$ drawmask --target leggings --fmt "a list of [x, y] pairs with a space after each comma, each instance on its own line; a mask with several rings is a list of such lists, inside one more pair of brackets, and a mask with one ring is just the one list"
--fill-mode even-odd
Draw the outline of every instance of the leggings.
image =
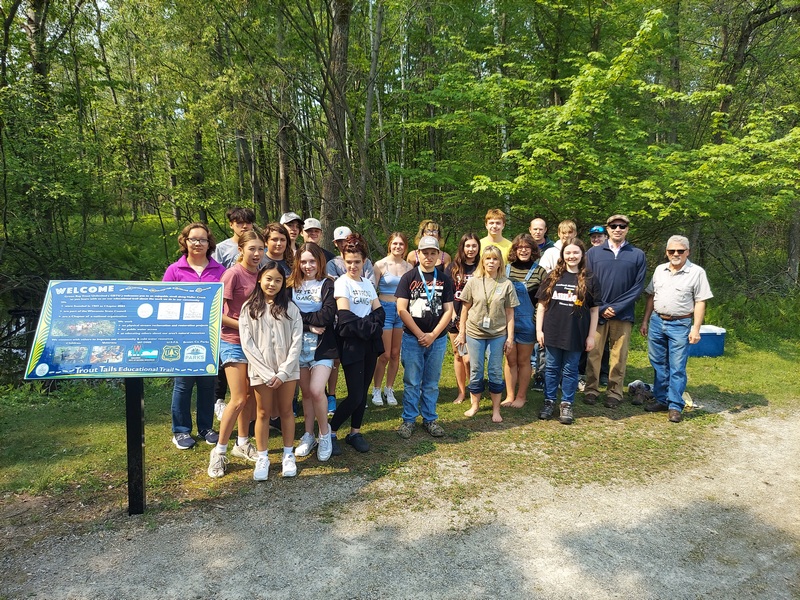
[[368, 389], [371, 383], [377, 361], [378, 355], [367, 351], [363, 360], [352, 363], [346, 365], [342, 364], [348, 395], [338, 406], [330, 422], [330, 426], [333, 431], [337, 431], [349, 417], [351, 421], [351, 428], [360, 429], [362, 424], [367, 402]]

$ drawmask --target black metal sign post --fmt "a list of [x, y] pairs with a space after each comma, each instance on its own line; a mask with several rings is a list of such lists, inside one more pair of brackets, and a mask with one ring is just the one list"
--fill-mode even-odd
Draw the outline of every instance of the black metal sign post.
[[67, 281], [54, 280], [49, 283], [25, 373], [25, 380], [125, 378], [128, 481], [128, 515], [143, 514], [145, 510], [144, 433], [144, 377], [216, 376], [218, 370], [223, 284], [219, 282], [155, 282], [87, 280]]
[[143, 514], [146, 506], [144, 471], [144, 452], [145, 448], [144, 429], [144, 381], [141, 377], [125, 379], [126, 406], [127, 453], [128, 475], [128, 509], [129, 515]]

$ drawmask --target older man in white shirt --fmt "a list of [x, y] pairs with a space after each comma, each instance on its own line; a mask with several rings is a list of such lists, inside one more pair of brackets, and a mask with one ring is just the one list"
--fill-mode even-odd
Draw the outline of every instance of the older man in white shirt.
[[666, 252], [668, 262], [657, 267], [650, 283], [645, 290], [647, 301], [640, 333], [648, 337], [648, 356], [655, 373], [653, 392], [654, 401], [644, 407], [649, 412], [667, 411], [669, 421], [676, 423], [681, 422], [684, 405], [683, 394], [687, 384], [686, 366], [689, 354], [689, 345], [700, 341], [700, 328], [704, 319], [706, 301], [713, 297], [704, 269], [688, 260], [690, 249], [690, 242], [685, 236], [674, 235], [667, 241]]

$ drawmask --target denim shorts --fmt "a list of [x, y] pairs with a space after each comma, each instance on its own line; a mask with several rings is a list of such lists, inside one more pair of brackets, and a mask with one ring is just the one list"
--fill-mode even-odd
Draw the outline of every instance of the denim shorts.
[[380, 300], [381, 305], [384, 309], [385, 313], [385, 320], [383, 328], [385, 330], [398, 329], [402, 329], [404, 325], [398, 314], [396, 302], [389, 302]]
[[224, 366], [227, 364], [247, 364], [248, 361], [242, 349], [241, 345], [231, 343], [220, 339], [220, 363]]
[[515, 328], [514, 341], [518, 344], [535, 344], [536, 340], [536, 332], [532, 322], [526, 321], [515, 322]]
[[304, 332], [303, 335], [302, 347], [299, 362], [300, 368], [307, 368], [312, 369], [316, 366], [326, 366], [332, 369], [333, 363], [333, 359], [328, 359], [314, 360], [319, 341], [319, 336], [311, 332]]
[[333, 359], [322, 359], [320, 360], [312, 360], [309, 362], [300, 361], [299, 366], [301, 369], [305, 368], [312, 369], [317, 366], [323, 366], [333, 369]]

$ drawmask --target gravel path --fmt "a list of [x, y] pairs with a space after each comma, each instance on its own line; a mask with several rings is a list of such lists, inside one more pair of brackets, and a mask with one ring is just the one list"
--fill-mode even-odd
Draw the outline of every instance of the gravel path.
[[800, 598], [800, 414], [781, 417], [731, 417], [721, 426], [715, 453], [698, 457], [691, 469], [659, 476], [643, 484], [553, 486], [538, 480], [506, 486], [478, 503], [465, 502], [458, 510], [442, 505], [423, 511], [384, 507], [376, 512], [369, 504], [370, 488], [395, 485], [387, 479], [367, 482], [349, 476], [329, 478], [323, 489], [313, 477], [300, 478], [290, 486], [271, 480], [236, 499], [166, 516], [115, 519], [107, 531], [54, 537], [45, 535], [31, 547], [18, 539], [23, 531], [6, 526], [0, 578], [0, 598], [92, 599], [243, 598], [591, 598]]

